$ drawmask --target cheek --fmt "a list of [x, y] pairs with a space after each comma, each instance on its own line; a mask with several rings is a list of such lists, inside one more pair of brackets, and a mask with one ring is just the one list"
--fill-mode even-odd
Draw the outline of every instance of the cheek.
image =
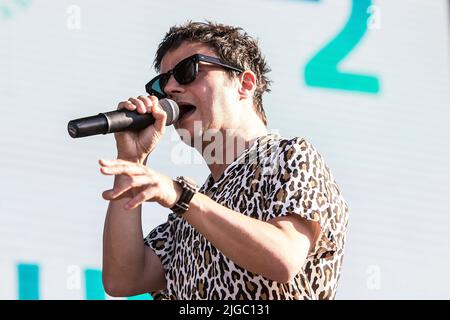
[[221, 119], [221, 121], [229, 116], [229, 112], [228, 108], [235, 105], [234, 96], [231, 89], [230, 83], [226, 82], [226, 79], [210, 77], [206, 75], [196, 89], [197, 97], [201, 105], [199, 112], [199, 116], [201, 116], [203, 120], [213, 123]]
[[212, 115], [217, 103], [217, 101], [215, 101], [215, 93], [210, 89], [206, 87], [203, 87], [199, 92], [198, 100], [200, 105], [199, 112], [203, 119], [203, 117], [209, 117]]

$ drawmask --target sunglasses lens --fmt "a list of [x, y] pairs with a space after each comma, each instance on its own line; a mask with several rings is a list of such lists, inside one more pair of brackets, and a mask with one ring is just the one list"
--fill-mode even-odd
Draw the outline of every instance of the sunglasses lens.
[[162, 74], [157, 84], [158, 85], [157, 89], [162, 93], [165, 94], [164, 89], [170, 78], [170, 74]]
[[164, 90], [172, 74], [177, 82], [183, 85], [188, 84], [194, 81], [196, 77], [197, 73], [197, 65], [194, 59], [188, 58], [178, 63], [175, 67], [171, 72], [161, 74], [149, 82], [146, 86], [146, 90], [150, 95], [154, 95], [160, 99], [167, 97], [167, 96]]
[[149, 94], [157, 97], [160, 99], [167, 97], [164, 91], [164, 88], [167, 83], [167, 79], [168, 77], [164, 75], [160, 75], [146, 85], [146, 90]]
[[175, 67], [173, 72], [174, 76], [175, 79], [178, 83], [183, 85], [188, 84], [194, 81], [196, 77], [196, 62], [191, 59], [187, 59], [183, 61], [182, 61]]

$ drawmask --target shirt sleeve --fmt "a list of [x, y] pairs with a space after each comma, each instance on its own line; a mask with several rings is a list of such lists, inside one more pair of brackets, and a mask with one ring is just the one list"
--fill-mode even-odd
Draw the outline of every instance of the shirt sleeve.
[[164, 269], [166, 273], [170, 268], [170, 262], [172, 257], [173, 251], [173, 220], [169, 214], [168, 221], [158, 226], [149, 233], [144, 239], [144, 243], [151, 248], [160, 259]]
[[322, 258], [332, 255], [337, 249], [336, 234], [341, 231], [333, 215], [339, 214], [342, 204], [337, 202], [339, 191], [331, 175], [322, 158], [315, 148], [307, 140], [300, 138], [285, 140], [280, 146], [280, 151], [271, 165], [273, 169], [269, 178], [268, 196], [266, 204], [266, 215], [263, 219], [266, 221], [276, 217], [285, 216], [289, 214], [297, 214], [307, 220], [317, 221], [322, 229], [314, 250], [309, 254]]
[[[144, 239], [144, 244], [151, 248], [160, 259], [163, 266], [166, 278], [167, 278], [168, 274], [170, 271], [170, 264], [173, 254], [173, 220], [173, 216], [170, 214], [166, 223], [161, 224], [152, 230]], [[169, 295], [167, 289], [163, 290], [153, 291], [150, 292], [154, 300], [169, 300]]]

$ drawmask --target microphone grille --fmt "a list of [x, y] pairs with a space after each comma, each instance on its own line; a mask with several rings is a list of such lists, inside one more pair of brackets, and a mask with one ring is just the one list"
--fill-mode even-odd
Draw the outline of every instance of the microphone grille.
[[167, 114], [167, 119], [166, 124], [167, 126], [172, 124], [178, 120], [180, 112], [178, 104], [173, 100], [169, 99], [162, 99], [158, 101], [161, 107]]

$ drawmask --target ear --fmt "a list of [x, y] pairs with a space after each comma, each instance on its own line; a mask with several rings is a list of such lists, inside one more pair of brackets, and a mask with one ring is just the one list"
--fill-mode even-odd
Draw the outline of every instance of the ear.
[[257, 84], [256, 81], [256, 75], [250, 70], [246, 70], [241, 74], [239, 78], [240, 82], [239, 91], [240, 99], [243, 99], [252, 98], [256, 89]]

